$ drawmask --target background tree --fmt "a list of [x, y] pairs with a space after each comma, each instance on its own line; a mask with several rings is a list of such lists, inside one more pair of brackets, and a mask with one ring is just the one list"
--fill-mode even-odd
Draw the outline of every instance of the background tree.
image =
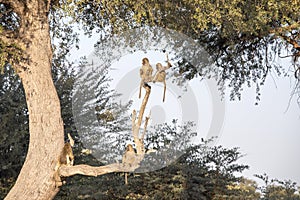
[[[0, 75], [1, 89], [1, 125], [1, 150], [0, 154], [1, 158], [1, 168], [0, 173], [2, 189], [0, 198], [4, 198], [8, 191], [14, 183], [24, 162], [28, 147], [29, 142], [28, 125], [28, 113], [26, 105], [24, 91], [20, 79], [15, 73], [10, 65], [6, 65], [4, 73]], [[71, 133], [76, 134], [73, 119], [71, 107], [72, 108], [71, 95], [74, 79], [74, 74], [71, 68], [67, 69], [60, 67], [53, 67], [52, 72], [54, 82], [62, 104], [62, 116], [64, 120], [65, 129], [65, 133]]]
[[20, 79], [16, 75], [10, 65], [6, 65], [4, 68], [4, 73], [0, 74], [0, 131], [1, 129], [0, 138], [0, 184], [0, 199], [4, 198], [3, 192], [5, 195], [9, 190], [17, 177], [22, 166], [24, 162], [28, 146], [29, 141], [28, 126], [28, 114], [26, 105], [25, 100], [24, 91]]
[[[129, 177], [128, 185], [123, 184], [124, 179], [123, 174], [118, 173], [114, 173], [90, 179], [75, 176], [70, 179], [68, 184], [64, 185], [56, 197], [56, 199], [133, 199], [215, 199], [219, 196], [224, 196], [232, 194], [232, 190], [226, 185], [231, 185], [235, 183], [239, 183], [242, 179], [237, 175], [248, 167], [237, 162], [240, 154], [237, 149], [233, 149], [219, 148], [215, 149], [211, 147], [206, 142], [196, 146], [192, 147], [180, 158], [161, 169], [144, 173], [135, 173]], [[217, 153], [225, 158], [222, 160], [229, 164], [229, 168], [236, 166], [230, 170], [223, 170], [219, 172], [218, 182], [215, 176], [215, 171], [213, 167], [214, 163], [209, 157]], [[162, 137], [167, 137], [172, 131], [164, 133]], [[220, 193], [214, 194], [217, 187]], [[156, 133], [160, 133], [159, 128]], [[177, 134], [181, 134], [179, 130]]]
[[300, 199], [299, 193], [297, 193], [297, 187], [296, 183], [290, 180], [280, 181], [282, 180], [274, 179], [270, 179], [268, 175], [266, 174], [262, 174], [264, 175], [254, 175], [258, 178], [261, 179], [264, 183], [264, 185], [260, 188], [262, 195], [262, 200], [273, 200], [277, 199], [290, 200], [296, 200]]
[[249, 200], [259, 200], [261, 195], [262, 194], [258, 192], [258, 184], [253, 180], [245, 178], [241, 178], [241, 180], [237, 182], [231, 184], [226, 187], [230, 190], [231, 194], [225, 196], [225, 198], [223, 195], [223, 199], [230, 200], [236, 200], [240, 199]]

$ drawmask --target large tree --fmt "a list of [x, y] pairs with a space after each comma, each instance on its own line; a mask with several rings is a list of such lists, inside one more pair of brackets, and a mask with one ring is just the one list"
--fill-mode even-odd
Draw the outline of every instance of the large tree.
[[[76, 41], [76, 36], [68, 24], [74, 22], [83, 24], [83, 30], [87, 33], [91, 34], [93, 30], [103, 32], [102, 36], [111, 32], [115, 33], [141, 25], [157, 25], [185, 33], [203, 44], [212, 55], [216, 65], [216, 71], [219, 77], [221, 87], [228, 83], [233, 89], [233, 96], [238, 95], [243, 84], [253, 81], [257, 84], [263, 83], [266, 76], [273, 65], [270, 61], [274, 55], [282, 54], [282, 47], [288, 45], [287, 49], [295, 59], [299, 56], [299, 1], [293, 0], [282, 1], [272, 0], [255, 0], [211, 1], [207, 0], [177, 1], [148, 1], [144, 0], [138, 1], [125, 0], [121, 1], [112, 1], [106, 0], [100, 1], [79, 0], [75, 1], [25, 0], [0, 0], [0, 63], [1, 67], [10, 62], [21, 79], [25, 92], [29, 118], [30, 143], [26, 160], [15, 185], [6, 198], [11, 199], [51, 199], [57, 192], [53, 178], [56, 161], [64, 144], [64, 133], [59, 100], [51, 75], [51, 66], [53, 55], [58, 57], [68, 53], [70, 45]], [[193, 78], [197, 74], [202, 75], [202, 68], [190, 70], [194, 67], [187, 62], [179, 71], [183, 74], [188, 71], [188, 78]], [[54, 37], [59, 39], [59, 45], [51, 46], [50, 28]], [[299, 79], [299, 67], [295, 64], [295, 75]], [[63, 25], [61, 19], [64, 15], [68, 17]]]
[[1, 55], [1, 63], [10, 62], [21, 79], [25, 92], [27, 105], [29, 114], [29, 121], [30, 143], [26, 159], [18, 178], [17, 182], [8, 195], [6, 199], [47, 199], [51, 199], [54, 193], [48, 192], [55, 189], [55, 183], [52, 179], [55, 162], [64, 144], [63, 125], [59, 100], [53, 82], [51, 74], [52, 50], [50, 41], [48, 15], [51, 2], [45, 1], [1, 1]]
[[[1, 35], [0, 39], [1, 51], [1, 65], [11, 64], [20, 78], [24, 88], [29, 115], [29, 123], [30, 141], [27, 155], [23, 166], [15, 184], [5, 199], [52, 199], [56, 194], [59, 188], [57, 186], [57, 173], [64, 176], [68, 176], [76, 174], [82, 174], [95, 176], [115, 171], [132, 171], [137, 165], [129, 166], [125, 166], [121, 164], [114, 164], [102, 167], [91, 167], [87, 165], [75, 166], [71, 169], [60, 169], [59, 173], [55, 169], [56, 164], [64, 145], [64, 131], [60, 103], [51, 75], [51, 67], [53, 55], [53, 50], [56, 46], [51, 46], [50, 29], [50, 25], [55, 36], [61, 39], [58, 46], [64, 47], [62, 50], [58, 50], [58, 56], [64, 55], [68, 50], [67, 48], [74, 38], [70, 29], [66, 28], [61, 28], [59, 19], [60, 15], [63, 10], [58, 7], [60, 2], [42, 1], [0, 1], [1, 17]], [[142, 142], [138, 136], [143, 116], [143, 112], [150, 94], [150, 87], [144, 87], [147, 91], [140, 111], [138, 116], [134, 111], [132, 118], [133, 137], [138, 150], [139, 160], [141, 160], [145, 151]], [[66, 2], [67, 7], [73, 5], [72, 2]], [[138, 118], [137, 123], [133, 122], [136, 116]], [[92, 12], [97, 13], [96, 7]]]

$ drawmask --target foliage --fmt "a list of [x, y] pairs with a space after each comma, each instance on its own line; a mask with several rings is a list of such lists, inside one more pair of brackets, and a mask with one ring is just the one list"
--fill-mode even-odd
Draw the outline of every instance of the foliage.
[[123, 105], [115, 100], [116, 97], [120, 95], [109, 89], [110, 78], [108, 76], [108, 69], [104, 66], [91, 66], [88, 70], [82, 66], [87, 65], [86, 61], [82, 61], [81, 66], [77, 75], [77, 80], [74, 86], [72, 108], [74, 118], [81, 141], [86, 148], [90, 149], [97, 158], [103, 162], [112, 163], [121, 158], [120, 156], [123, 154], [125, 146], [131, 137], [131, 130], [129, 114], [127, 112], [131, 103], [131, 102], [126, 103]]
[[258, 186], [256, 182], [252, 180], [246, 178], [242, 178], [239, 182], [233, 183], [227, 186], [227, 187], [231, 192], [231, 194], [230, 195], [226, 195], [223, 199], [230, 200], [236, 200], [240, 199], [251, 200], [259, 200], [261, 195], [257, 190], [258, 190]]
[[[220, 89], [224, 90], [226, 86], [232, 89], [230, 95], [232, 99], [241, 98], [241, 92], [244, 86], [255, 86], [257, 90], [257, 100], [260, 100], [260, 88], [264, 83], [267, 76], [273, 70], [279, 75], [287, 71], [287, 67], [281, 65], [278, 56], [284, 55], [292, 55], [294, 62], [300, 54], [300, 47], [297, 43], [299, 40], [299, 28], [300, 28], [298, 11], [300, 7], [300, 3], [294, 0], [282, 1], [271, 0], [271, 1], [264, 0], [256, 1], [252, 0], [216, 1], [203, 0], [181, 1], [147, 1], [143, 0], [138, 2], [128, 0], [124, 1], [95, 1], [79, 0], [74, 3], [73, 1], [67, 1], [63, 8], [66, 12], [68, 16], [78, 23], [84, 24], [84, 29], [87, 33], [92, 34], [92, 30], [96, 30], [96, 33], [105, 33], [102, 38], [107, 34], [104, 29], [111, 33], [119, 33], [138, 26], [159, 26], [183, 33], [194, 39], [204, 46], [215, 63], [215, 74], [212, 75], [219, 80]], [[181, 72], [188, 72], [184, 77], [191, 79], [197, 76], [203, 76], [202, 67], [193, 68], [183, 56], [182, 61], [179, 65]], [[296, 77], [298, 78], [299, 67], [296, 61], [294, 64]], [[92, 11], [96, 11], [97, 15]]]
[[172, 163], [177, 159], [191, 146], [192, 138], [198, 134], [192, 131], [194, 123], [190, 122], [186, 122], [180, 125], [175, 118], [170, 124], [166, 123], [158, 124], [153, 127], [148, 128], [144, 141], [146, 151], [151, 153], [146, 154], [144, 159], [141, 163], [141, 167], [135, 171], [138, 172], [144, 172], [151, 171], [163, 168], [168, 165]]
[[5, 73], [1, 74], [0, 75], [0, 128], [1, 131], [0, 138], [0, 197], [2, 200], [3, 193], [7, 193], [17, 177], [23, 163], [24, 163], [25, 157], [27, 151], [29, 139], [28, 128], [28, 113], [23, 88], [20, 80], [10, 65], [6, 65], [4, 69]]
[[[198, 182], [201, 177], [205, 185], [206, 190], [202, 192], [204, 192], [209, 199], [217, 198], [219, 196], [231, 194], [227, 187], [229, 184], [239, 181], [239, 177], [236, 177], [236, 173], [240, 173], [249, 167], [249, 166], [236, 163], [241, 156], [241, 154], [238, 150], [238, 148], [227, 149], [221, 146], [210, 146], [201, 145], [191, 148], [188, 152], [185, 159], [189, 166], [193, 166], [191, 167], [196, 169], [189, 170], [192, 181], [194, 178], [194, 170], [205, 172], [198, 176]], [[196, 187], [197, 187], [197, 181], [190, 183]], [[205, 142], [206, 145], [209, 145], [209, 143]]]
[[[83, 178], [79, 176], [73, 177], [67, 185], [63, 186], [59, 194], [56, 199], [132, 199], [213, 199], [217, 194], [222, 195], [230, 194], [232, 192], [226, 186], [241, 179], [233, 174], [240, 172], [248, 167], [245, 165], [236, 164], [240, 154], [237, 149], [229, 149], [218, 147], [209, 147], [206, 142], [202, 144], [191, 148], [181, 157], [176, 161], [159, 170], [143, 173], [135, 173], [129, 177], [129, 184], [124, 186], [124, 179], [123, 174], [119, 174], [115, 173], [93, 178]], [[214, 167], [215, 162], [210, 158], [217, 153], [224, 158], [224, 165], [218, 173]], [[226, 168], [225, 163], [228, 164]]]
[[299, 200], [300, 198], [299, 192], [298, 194], [296, 194], [297, 190], [297, 186], [296, 183], [290, 180], [286, 180], [282, 181], [277, 179], [270, 179], [268, 175], [266, 174], [262, 174], [264, 175], [254, 175], [258, 178], [261, 179], [264, 183], [264, 185], [260, 188], [262, 195], [263, 195], [262, 200], [275, 200], [279, 199], [288, 200]]

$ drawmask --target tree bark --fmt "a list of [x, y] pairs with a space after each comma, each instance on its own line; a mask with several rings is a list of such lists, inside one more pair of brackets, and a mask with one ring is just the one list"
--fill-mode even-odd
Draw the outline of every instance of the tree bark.
[[[28, 200], [39, 199], [52, 199], [59, 190], [55, 187], [54, 172], [55, 165], [60, 152], [64, 144], [64, 137], [63, 122], [61, 116], [60, 102], [52, 79], [51, 72], [52, 51], [51, 47], [48, 18], [46, 9], [41, 9], [41, 1], [33, 1], [27, 4], [28, 11], [23, 17], [27, 20], [22, 22], [23, 28], [21, 34], [26, 40], [26, 52], [29, 59], [21, 65], [16, 68], [17, 72], [21, 79], [25, 92], [27, 105], [29, 113], [29, 120], [30, 142], [28, 151], [25, 162], [14, 186], [6, 197], [5, 200], [16, 199]], [[26, 22], [26, 28], [23, 27]]]

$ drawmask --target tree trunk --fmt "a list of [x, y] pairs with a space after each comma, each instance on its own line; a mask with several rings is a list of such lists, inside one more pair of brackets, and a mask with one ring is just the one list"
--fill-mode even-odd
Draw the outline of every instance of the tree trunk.
[[29, 23], [23, 33], [28, 41], [26, 51], [29, 56], [29, 63], [22, 65], [22, 69], [17, 72], [21, 79], [24, 87], [29, 115], [29, 120], [30, 142], [26, 159], [16, 182], [14, 186], [6, 197], [7, 200], [14, 199], [30, 200], [37, 199], [52, 199], [59, 190], [55, 187], [55, 182], [53, 178], [55, 165], [60, 152], [64, 145], [63, 122], [61, 117], [60, 104], [58, 96], [51, 75], [51, 68], [52, 52], [50, 38], [48, 18], [45, 10], [40, 11], [40, 2], [36, 1], [30, 5], [32, 6], [26, 16]]

